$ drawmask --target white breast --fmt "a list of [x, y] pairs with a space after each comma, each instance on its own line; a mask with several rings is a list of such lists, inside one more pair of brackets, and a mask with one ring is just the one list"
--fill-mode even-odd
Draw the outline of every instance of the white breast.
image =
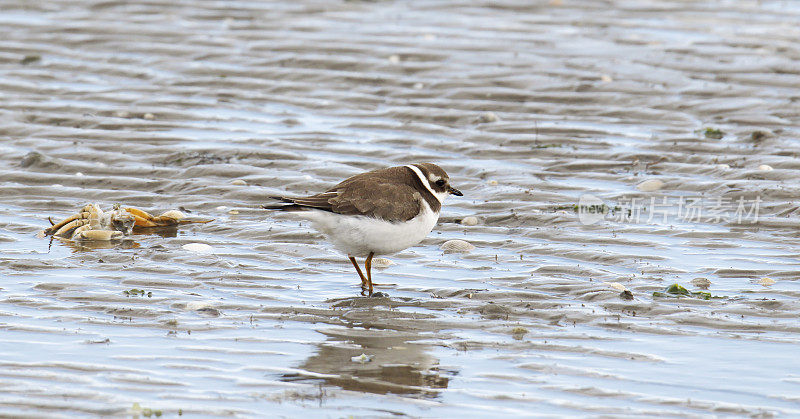
[[432, 230], [438, 220], [439, 214], [432, 211], [427, 203], [423, 201], [421, 213], [409, 221], [401, 222], [390, 222], [370, 217], [360, 216], [348, 216], [320, 210], [311, 210], [300, 213], [303, 217], [312, 221], [312, 225], [329, 239], [337, 249], [349, 255], [356, 256], [367, 256], [371, 251], [377, 255], [394, 253], [415, 245], [424, 239]]

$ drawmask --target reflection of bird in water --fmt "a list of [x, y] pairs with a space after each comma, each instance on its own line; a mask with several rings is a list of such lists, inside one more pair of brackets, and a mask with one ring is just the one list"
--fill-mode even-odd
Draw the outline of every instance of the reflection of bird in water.
[[[430, 346], [412, 342], [419, 336], [399, 332], [355, 329], [330, 329], [319, 331], [328, 336], [328, 341], [321, 343], [317, 352], [297, 368], [315, 373], [329, 375], [322, 378], [326, 383], [347, 390], [383, 394], [387, 393], [417, 395], [429, 398], [437, 397], [439, 392], [434, 390], [447, 388], [450, 378], [442, 376], [437, 365], [439, 361], [425, 352]], [[319, 377], [299, 373], [283, 375], [283, 381], [319, 380]], [[358, 357], [363, 353], [371, 357], [369, 362], [358, 362]]]

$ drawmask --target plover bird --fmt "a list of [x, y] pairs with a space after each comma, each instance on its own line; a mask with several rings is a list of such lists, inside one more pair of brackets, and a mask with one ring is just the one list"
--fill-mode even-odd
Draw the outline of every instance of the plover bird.
[[[362, 295], [373, 295], [371, 264], [374, 256], [395, 253], [417, 244], [429, 234], [437, 222], [442, 204], [448, 195], [462, 196], [462, 192], [450, 186], [447, 172], [431, 162], [373, 170], [353, 176], [322, 193], [306, 197], [294, 197], [274, 196], [270, 198], [282, 201], [278, 204], [266, 205], [262, 208], [285, 211], [296, 211], [301, 217], [311, 221], [313, 227], [328, 238], [336, 248], [347, 255], [361, 279]], [[354, 257], [366, 257], [365, 265], [366, 277]]]

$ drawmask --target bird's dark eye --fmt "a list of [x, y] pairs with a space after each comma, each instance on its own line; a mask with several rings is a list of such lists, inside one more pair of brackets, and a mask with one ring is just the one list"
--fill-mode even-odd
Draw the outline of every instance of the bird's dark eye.
[[435, 183], [437, 186], [442, 187], [446, 184], [445, 180], [441, 179], [440, 179], [435, 182]]

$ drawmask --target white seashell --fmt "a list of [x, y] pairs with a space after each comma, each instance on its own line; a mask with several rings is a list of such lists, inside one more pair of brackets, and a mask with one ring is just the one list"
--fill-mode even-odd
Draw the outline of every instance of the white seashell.
[[472, 216], [468, 216], [463, 218], [460, 222], [462, 225], [467, 226], [474, 226], [478, 224], [478, 220], [477, 217]]
[[374, 356], [367, 355], [363, 353], [361, 355], [353, 357], [351, 357], [351, 361], [357, 363], [365, 364], [371, 361], [373, 357]]
[[394, 54], [389, 57], [388, 58], [388, 59], [390, 62], [395, 64], [400, 62], [400, 56], [395, 54]]
[[479, 116], [478, 121], [482, 123], [488, 123], [495, 122], [499, 121], [499, 117], [493, 112], [489, 111], [484, 113]]
[[415, 90], [420, 90], [424, 88], [424, 84], [420, 82], [418, 82], [414, 84], [413, 87]]
[[475, 246], [466, 241], [457, 239], [455, 240], [449, 240], [443, 243], [440, 248], [447, 253], [458, 252], [465, 253], [474, 250]]
[[226, 206], [219, 206], [215, 208], [217, 209], [215, 210], [221, 211], [225, 211], [229, 208]]
[[773, 285], [777, 282], [776, 281], [768, 277], [763, 277], [759, 282], [759, 284], [766, 287], [769, 286]]
[[239, 213], [239, 211], [237, 210], [232, 210], [228, 211], [228, 214], [233, 215], [238, 215]]
[[758, 166], [758, 170], [763, 171], [770, 171], [774, 170], [771, 166], [764, 164]]
[[395, 264], [396, 263], [391, 260], [386, 258], [377, 257], [379, 258], [373, 258], [372, 261], [372, 267], [377, 268], [386, 268]]
[[613, 78], [608, 75], [604, 74], [600, 76], [601, 82], [608, 83], [613, 81]]
[[130, 112], [126, 111], [119, 111], [115, 112], [115, 115], [120, 118], [129, 118], [130, 116]]
[[718, 164], [716, 167], [719, 169], [723, 170], [727, 170], [731, 168], [730, 167], [728, 164]]
[[623, 284], [616, 282], [603, 282], [603, 285], [605, 285], [615, 290], [622, 292], [627, 290], [627, 289]]
[[148, 120], [153, 120], [155, 118], [154, 114], [150, 113], [146, 113], [143, 115], [143, 119]]
[[486, 183], [493, 186], [495, 186], [499, 184], [498, 181], [494, 180], [490, 180]]
[[76, 172], [75, 175], [77, 177], [82, 177], [85, 175], [81, 172]]
[[241, 179], [238, 179], [231, 181], [231, 185], [242, 186], [248, 185], [247, 184], [247, 182]]
[[207, 308], [213, 308], [214, 306], [214, 302], [206, 301], [191, 301], [186, 304], [185, 308], [188, 310], [197, 310]]
[[213, 253], [214, 250], [212, 246], [202, 243], [189, 243], [183, 245], [182, 248], [188, 251], [203, 254], [208, 254]]
[[181, 211], [175, 210], [170, 210], [165, 212], [160, 216], [163, 217], [170, 218], [176, 220], [180, 220], [186, 218], [185, 213], [184, 215]]
[[660, 180], [656, 179], [648, 179], [636, 185], [637, 189], [644, 192], [650, 192], [660, 190], [664, 186], [664, 182]]

